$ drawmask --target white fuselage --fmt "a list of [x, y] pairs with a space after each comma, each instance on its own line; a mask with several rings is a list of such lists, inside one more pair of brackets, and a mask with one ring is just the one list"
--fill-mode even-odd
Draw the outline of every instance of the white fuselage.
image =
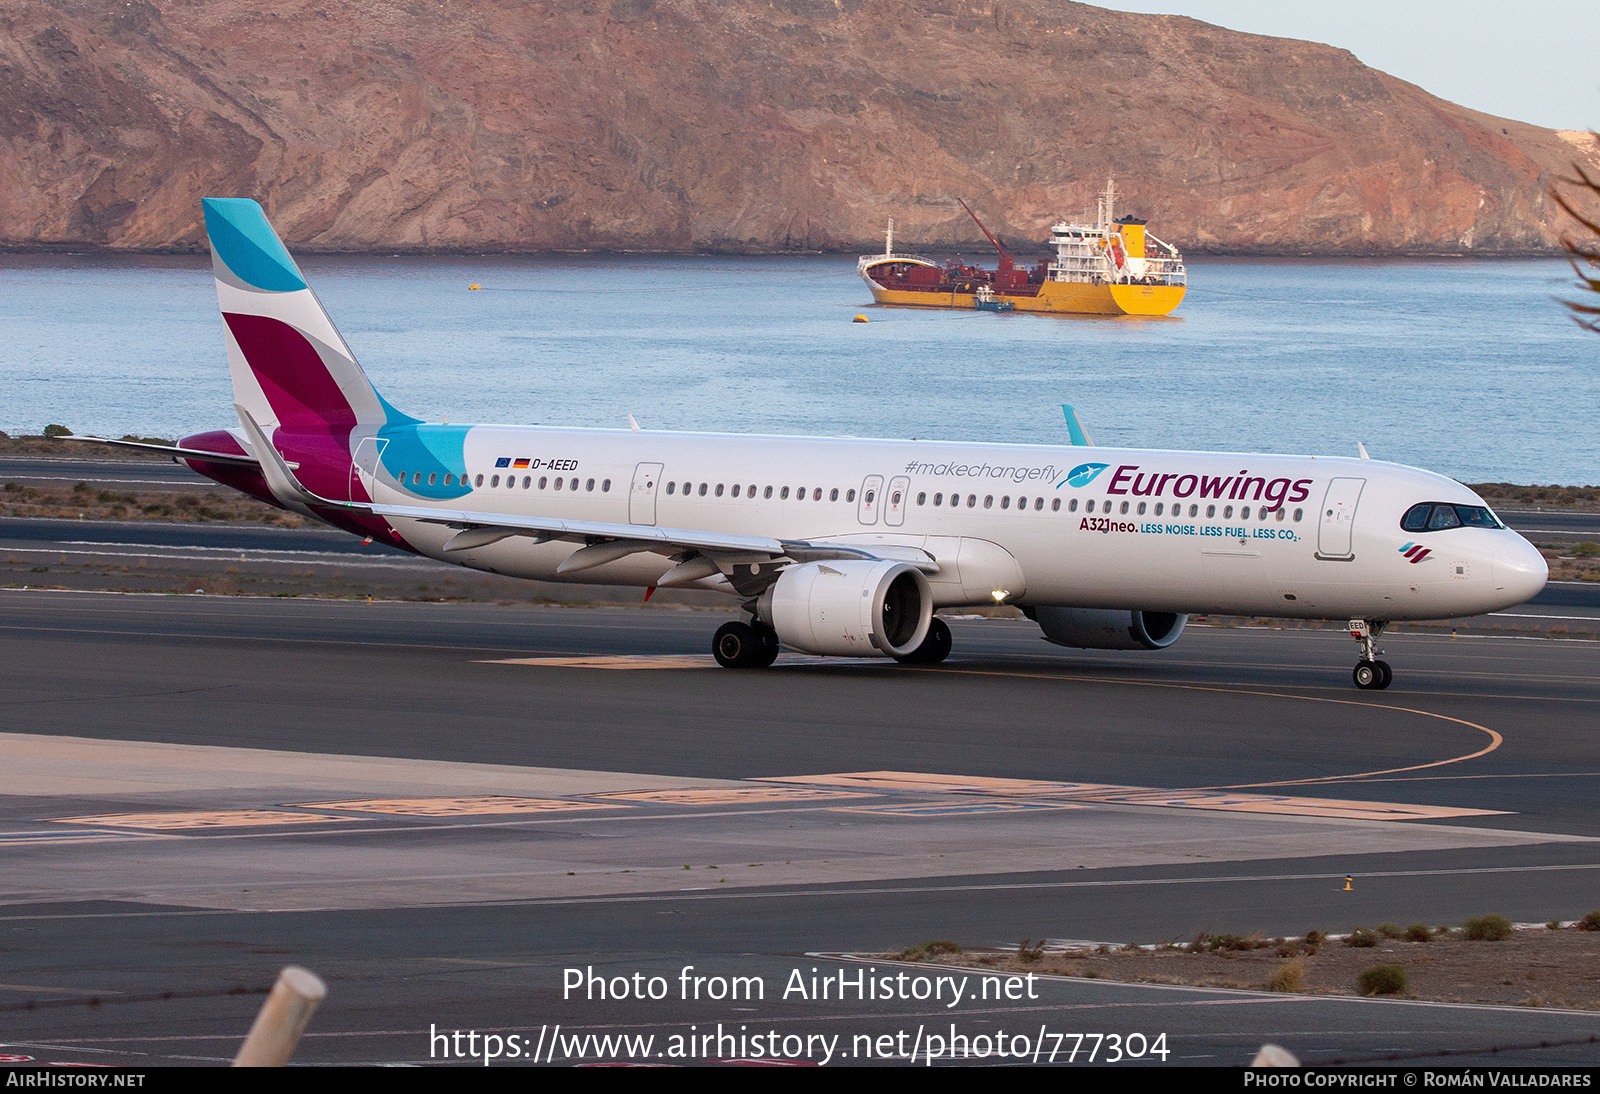
[[[1417, 619], [1463, 617], [1520, 604], [1542, 589], [1548, 572], [1538, 551], [1509, 529], [1469, 527], [1406, 533], [1399, 522], [1420, 501], [1483, 506], [1475, 493], [1451, 479], [1414, 468], [1371, 460], [1122, 449], [477, 426], [460, 443], [471, 492], [434, 502], [395, 481], [408, 470], [386, 458], [377, 476], [362, 475], [376, 502], [854, 544], [921, 547], [940, 564], [929, 577], [937, 606], [996, 602], [1187, 613], [1219, 612], [1310, 618]], [[665, 554], [640, 553], [564, 576], [556, 568], [582, 544], [514, 536], [472, 550], [444, 552], [453, 530], [443, 525], [397, 517], [394, 526], [424, 554], [484, 570], [533, 579], [650, 586], [675, 562]]]

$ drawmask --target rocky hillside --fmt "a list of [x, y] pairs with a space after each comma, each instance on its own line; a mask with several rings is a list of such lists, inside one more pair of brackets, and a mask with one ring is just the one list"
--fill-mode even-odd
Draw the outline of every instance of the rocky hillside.
[[1576, 157], [1599, 163], [1591, 139], [1479, 114], [1443, 101], [1326, 46], [1231, 32], [1186, 18], [1124, 14], [1057, 0], [128, 0], [13, 0], [0, 10], [0, 246], [101, 245], [124, 250], [202, 247], [200, 196], [256, 196], [291, 243], [305, 250], [426, 249], [825, 250], [877, 246], [889, 215], [906, 243], [928, 247], [980, 240], [953, 200], [964, 196], [1000, 235], [1039, 240], [1055, 219], [1080, 212], [1114, 172], [1126, 211], [1149, 217], [1157, 234], [1194, 250], [1267, 253], [1524, 252], [1550, 250], [1565, 222], [1544, 191]]

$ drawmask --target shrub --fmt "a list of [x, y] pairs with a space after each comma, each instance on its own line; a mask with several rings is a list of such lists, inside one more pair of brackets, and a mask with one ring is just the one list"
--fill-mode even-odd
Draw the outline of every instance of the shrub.
[[1471, 918], [1463, 922], [1462, 928], [1465, 939], [1475, 941], [1501, 941], [1510, 938], [1512, 933], [1512, 925], [1508, 919], [1500, 915], [1490, 914]]
[[1577, 921], [1577, 925], [1580, 930], [1589, 931], [1600, 931], [1600, 910], [1595, 910], [1588, 913]]
[[1585, 541], [1577, 545], [1573, 550], [1573, 555], [1577, 557], [1591, 557], [1600, 556], [1600, 543], [1592, 541]]
[[1546, 923], [1546, 928], [1550, 930], [1557, 930], [1561, 929], [1561, 921], [1558, 919], [1552, 919]]
[[1315, 946], [1319, 946], [1325, 943], [1327, 938], [1326, 933], [1318, 930], [1311, 930], [1306, 933], [1304, 940], [1308, 945]]
[[1267, 983], [1268, 991], [1295, 993], [1304, 991], [1306, 962], [1302, 959], [1296, 958], [1282, 963], [1272, 973]]
[[1377, 942], [1377, 936], [1375, 932], [1365, 927], [1356, 927], [1346, 940], [1346, 945], [1357, 948], [1367, 948], [1374, 947]]
[[1403, 933], [1402, 929], [1395, 925], [1390, 923], [1383, 923], [1377, 929], [1377, 933], [1386, 939], [1399, 939], [1403, 937]]
[[1358, 984], [1361, 994], [1366, 996], [1398, 994], [1407, 990], [1408, 982], [1407, 975], [1403, 967], [1397, 964], [1388, 964], [1374, 967], [1359, 974]]
[[1404, 934], [1405, 941], [1425, 943], [1433, 940], [1433, 930], [1425, 923], [1419, 922], [1406, 927]]
[[962, 947], [953, 941], [945, 940], [933, 940], [919, 945], [908, 947], [902, 951], [900, 956], [907, 960], [919, 960], [944, 954], [959, 954], [963, 952]]
[[52, 423], [45, 426], [42, 435], [48, 438], [60, 437], [73, 435], [73, 431], [66, 427], [61, 425]]
[[1037, 944], [1031, 944], [1029, 940], [1023, 940], [1019, 945], [1017, 958], [1024, 963], [1032, 963], [1037, 961], [1043, 956], [1044, 939], [1040, 938]]

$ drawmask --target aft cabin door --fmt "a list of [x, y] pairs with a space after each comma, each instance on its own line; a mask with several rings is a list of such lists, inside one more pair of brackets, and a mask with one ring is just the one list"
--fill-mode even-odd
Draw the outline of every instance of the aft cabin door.
[[[350, 473], [350, 492], [348, 500], [355, 502], [366, 500], [376, 500], [374, 487], [383, 452], [388, 443], [386, 439], [369, 437], [361, 440], [356, 451]], [[366, 493], [364, 499], [360, 492]]]
[[1365, 478], [1335, 478], [1329, 484], [1319, 516], [1318, 547], [1316, 557], [1324, 560], [1349, 561], [1353, 559], [1353, 525], [1357, 507], [1365, 482]]
[[660, 463], [639, 463], [636, 468], [630, 493], [629, 506], [629, 522], [635, 524], [656, 525], [656, 501], [664, 465]]
[[870, 475], [863, 481], [858, 502], [858, 519], [862, 525], [873, 525], [878, 522], [883, 490], [883, 477], [879, 475]]

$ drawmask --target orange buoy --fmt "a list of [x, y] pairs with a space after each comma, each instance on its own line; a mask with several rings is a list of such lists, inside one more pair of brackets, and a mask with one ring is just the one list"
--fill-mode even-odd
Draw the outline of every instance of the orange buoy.
[[472, 290], [481, 290], [481, 285], [475, 283], [468, 286], [469, 291]]

